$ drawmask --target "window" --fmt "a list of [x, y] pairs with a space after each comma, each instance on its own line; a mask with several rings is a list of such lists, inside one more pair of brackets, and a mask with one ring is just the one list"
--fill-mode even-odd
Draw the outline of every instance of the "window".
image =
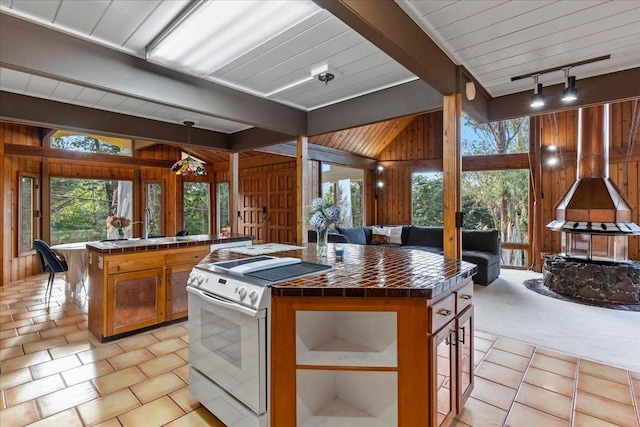
[[162, 183], [145, 183], [145, 195], [146, 199], [145, 204], [146, 208], [150, 209], [151, 213], [151, 222], [149, 226], [149, 235], [164, 235], [163, 228], [163, 198]]
[[326, 164], [322, 164], [322, 196], [332, 201], [341, 208], [342, 216], [339, 226], [344, 227], [355, 227], [363, 225], [363, 184], [364, 172], [359, 169], [338, 166]]
[[198, 234], [210, 234], [210, 187], [209, 183], [189, 182], [183, 182], [183, 203], [184, 227], [191, 235]]
[[462, 124], [462, 142], [461, 150], [463, 156], [502, 154], [524, 153], [528, 152], [529, 144], [529, 118], [525, 117], [502, 121], [480, 124], [477, 123], [467, 115], [463, 115]]
[[50, 138], [50, 144], [51, 148], [61, 149], [65, 150], [106, 154], [128, 156], [132, 156], [132, 145], [131, 140], [104, 136], [85, 134], [80, 134], [72, 132], [62, 131], [58, 131]]
[[414, 173], [412, 177], [412, 224], [422, 226], [443, 226], [443, 176], [441, 172], [436, 173]]
[[19, 212], [20, 217], [19, 228], [19, 249], [19, 254], [31, 252], [33, 248], [33, 241], [36, 236], [36, 224], [38, 200], [38, 187], [36, 178], [34, 176], [22, 175], [20, 179]]
[[230, 210], [229, 201], [229, 182], [218, 182], [217, 203], [217, 227], [218, 233], [223, 228], [229, 227], [229, 208]]
[[[107, 220], [110, 213], [133, 220], [132, 215], [132, 181], [126, 181], [59, 178], [51, 178], [50, 186], [51, 198], [51, 222], [50, 226], [51, 238], [51, 245], [63, 243], [102, 240], [110, 237], [108, 233]], [[131, 230], [128, 226], [125, 234], [131, 235]]]

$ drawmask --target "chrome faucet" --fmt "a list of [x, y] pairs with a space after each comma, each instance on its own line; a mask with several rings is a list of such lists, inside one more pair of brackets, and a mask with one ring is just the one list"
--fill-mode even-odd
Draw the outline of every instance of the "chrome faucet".
[[152, 220], [153, 222], [151, 210], [150, 208], [146, 208], [144, 212], [144, 216], [143, 225], [144, 229], [143, 238], [145, 240], [149, 238], [150, 231]]

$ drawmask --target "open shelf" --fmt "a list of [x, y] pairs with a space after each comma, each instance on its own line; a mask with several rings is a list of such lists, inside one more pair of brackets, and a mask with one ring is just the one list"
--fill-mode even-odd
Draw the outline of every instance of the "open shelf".
[[298, 365], [336, 366], [367, 367], [397, 367], [397, 361], [395, 356], [380, 352], [337, 338], [329, 342], [319, 346], [312, 350], [300, 354], [297, 361]]

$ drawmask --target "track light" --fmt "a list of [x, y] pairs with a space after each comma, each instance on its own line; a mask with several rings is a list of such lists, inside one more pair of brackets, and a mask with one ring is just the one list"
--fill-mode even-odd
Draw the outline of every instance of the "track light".
[[532, 76], [534, 81], [534, 94], [531, 99], [530, 107], [541, 107], [545, 104], [543, 93], [542, 95], [543, 85], [538, 82], [539, 75], [537, 74]]
[[564, 68], [565, 76], [565, 88], [562, 92], [562, 96], [561, 100], [564, 102], [568, 102], [575, 101], [577, 98], [578, 91], [575, 87], [575, 76], [570, 76], [569, 71], [570, 67]]

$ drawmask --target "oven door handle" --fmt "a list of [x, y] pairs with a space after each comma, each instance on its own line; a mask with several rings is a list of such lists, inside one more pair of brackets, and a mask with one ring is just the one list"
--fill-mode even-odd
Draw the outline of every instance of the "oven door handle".
[[195, 294], [204, 300], [215, 305], [223, 307], [249, 315], [253, 317], [258, 317], [259, 311], [244, 306], [239, 304], [221, 299], [201, 290], [188, 286], [187, 288], [187, 292]]

